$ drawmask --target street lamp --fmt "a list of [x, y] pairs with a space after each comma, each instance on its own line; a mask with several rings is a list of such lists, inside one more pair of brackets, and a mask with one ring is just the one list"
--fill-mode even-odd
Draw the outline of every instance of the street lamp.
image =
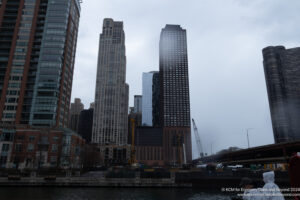
[[248, 135], [249, 131], [250, 130], [254, 128], [248, 128], [246, 129], [247, 133], [247, 136], [248, 148], [250, 148], [249, 139], [249, 133]]

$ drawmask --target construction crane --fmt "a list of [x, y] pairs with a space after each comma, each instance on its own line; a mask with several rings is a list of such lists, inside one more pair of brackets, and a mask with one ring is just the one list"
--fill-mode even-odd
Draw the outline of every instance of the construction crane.
[[195, 119], [192, 119], [193, 127], [196, 140], [197, 147], [200, 158], [202, 158], [204, 155], [203, 149], [200, 138], [196, 124], [194, 120]]

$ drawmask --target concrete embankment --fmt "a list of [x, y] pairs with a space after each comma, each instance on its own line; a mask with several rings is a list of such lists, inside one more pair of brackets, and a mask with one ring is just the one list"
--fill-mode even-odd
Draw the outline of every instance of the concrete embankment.
[[192, 183], [175, 183], [175, 179], [149, 179], [127, 178], [104, 178], [82, 177], [58, 177], [52, 180], [47, 180], [41, 177], [33, 177], [35, 178], [27, 177], [23, 177], [19, 180], [10, 180], [7, 178], [0, 178], [0, 187], [3, 186], [51, 186], [80, 187], [166, 187], [170, 188], [174, 187], [192, 187]]

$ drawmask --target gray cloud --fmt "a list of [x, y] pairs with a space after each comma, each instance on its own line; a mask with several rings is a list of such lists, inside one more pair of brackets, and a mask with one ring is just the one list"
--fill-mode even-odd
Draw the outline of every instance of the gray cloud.
[[[185, 1], [175, 0], [132, 0], [128, 1], [120, 0], [86, 0], [82, 5], [82, 9], [74, 75], [72, 98], [78, 97], [82, 99], [86, 107], [94, 100], [94, 96], [99, 36], [103, 18], [109, 17], [124, 22], [126, 38], [127, 68], [127, 81], [130, 86], [130, 105], [134, 104], [132, 100], [134, 94], [141, 94], [141, 86], [142, 72], [158, 70], [158, 47], [160, 31], [167, 24], [179, 24], [187, 30], [189, 61], [190, 86], [192, 117], [196, 120], [205, 150], [210, 153], [210, 146], [213, 142], [213, 152], [232, 146], [247, 148], [246, 129], [250, 127], [255, 129], [250, 131], [250, 145], [255, 146], [274, 143], [272, 132], [262, 61], [261, 49], [269, 45], [284, 45], [288, 48], [299, 46], [300, 26], [299, 28], [300, 17], [299, 12], [300, 2], [296, 0], [285, 1], [281, 0], [189, 0]], [[194, 153], [196, 153], [195, 145], [193, 145]]]

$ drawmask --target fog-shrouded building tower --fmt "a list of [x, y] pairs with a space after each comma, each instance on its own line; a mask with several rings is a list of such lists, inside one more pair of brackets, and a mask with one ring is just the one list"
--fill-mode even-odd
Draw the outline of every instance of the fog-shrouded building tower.
[[190, 107], [189, 88], [188, 65], [187, 45], [186, 30], [181, 28], [180, 25], [167, 25], [161, 30], [159, 49], [160, 80], [160, 109], [161, 123], [163, 127], [163, 138], [164, 158], [165, 162], [170, 164], [175, 163], [191, 162], [192, 158], [191, 136], [190, 121]]
[[269, 101], [275, 143], [278, 143], [290, 141], [300, 140], [300, 67], [300, 47], [296, 48], [286, 49], [282, 46], [270, 46], [263, 49], [263, 61]]
[[106, 18], [103, 22], [102, 32], [100, 36], [98, 62], [96, 83], [95, 104], [93, 123], [92, 143], [97, 143], [101, 145], [123, 145], [127, 144], [128, 110], [128, 96], [129, 86], [125, 83], [126, 79], [126, 67], [125, 44], [125, 36], [123, 28], [123, 22], [115, 21], [112, 19]]
[[64, 127], [68, 126], [69, 111], [74, 65], [80, 10], [80, 0], [2, 0], [0, 11], [0, 109], [0, 119], [2, 123], [11, 124], [22, 124], [41, 127]]

